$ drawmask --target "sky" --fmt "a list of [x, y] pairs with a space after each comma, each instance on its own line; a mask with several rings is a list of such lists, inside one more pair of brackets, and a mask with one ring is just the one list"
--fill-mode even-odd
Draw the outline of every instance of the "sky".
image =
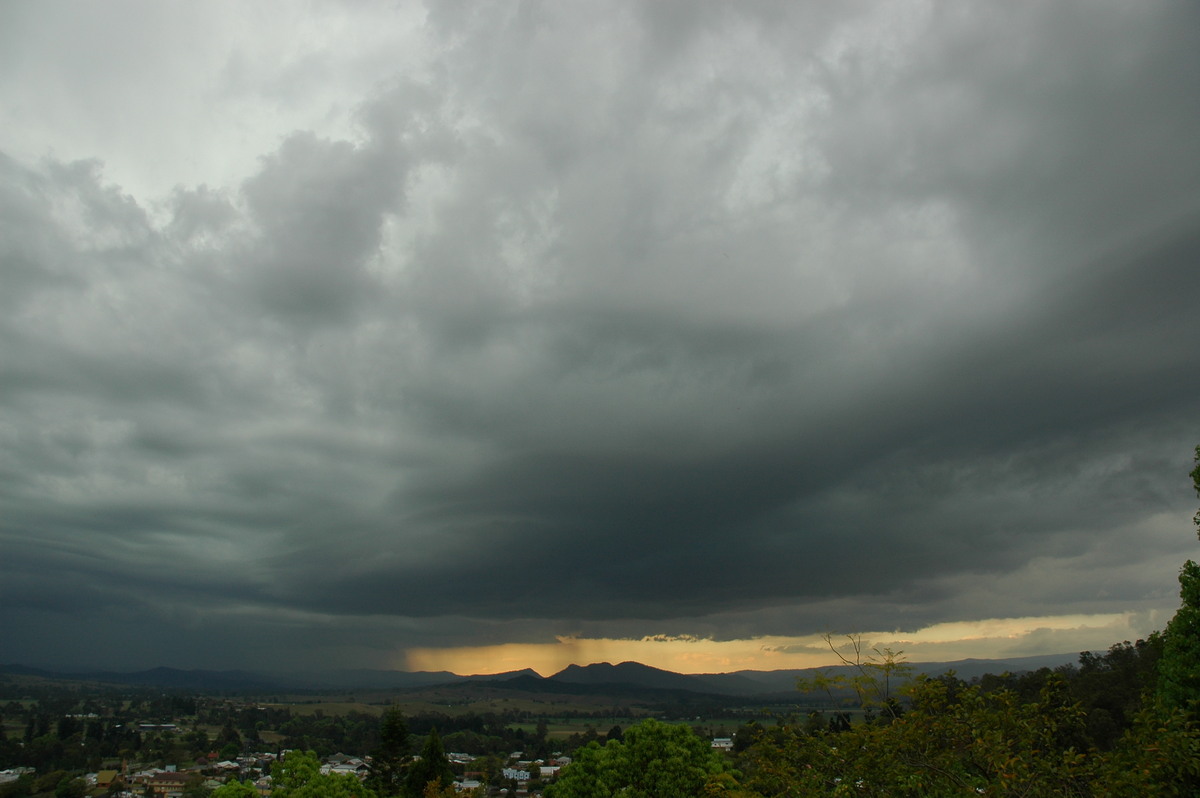
[[1168, 2], [650, 2], [46, 2], [0, 3], [0, 661], [55, 668], [377, 668], [482, 673], [631, 659], [685, 673], [823, 665], [848, 634], [922, 662], [1097, 650], [1162, 629], [1178, 604], [1177, 569], [1198, 551], [1190, 470], [1200, 428], [1200, 6]]

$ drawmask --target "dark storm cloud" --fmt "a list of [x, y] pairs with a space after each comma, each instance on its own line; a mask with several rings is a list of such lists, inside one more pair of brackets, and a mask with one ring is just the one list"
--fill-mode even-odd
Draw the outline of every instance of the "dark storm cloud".
[[[900, 628], [985, 617], [1144, 610], [1170, 604], [1170, 570], [1188, 548], [1186, 471], [1198, 414], [1200, 257], [1200, 101], [1188, 78], [1200, 71], [1194, 9], [1161, 5], [948, 6], [652, 3], [604, 9], [435, 5], [423, 30], [438, 60], [420, 79], [384, 69], [359, 82], [354, 137], [289, 131], [240, 186], [183, 186], [155, 201], [123, 194], [97, 162], [0, 160], [0, 536], [5, 648], [44, 663], [86, 656], [106, 634], [131, 664], [158, 653], [177, 663], [390, 662], [408, 646], [500, 642], [563, 635], [695, 634], [718, 639], [842, 628]], [[221, 644], [196, 654], [198, 638]]]
[[310, 135], [297, 135], [286, 140], [279, 154], [266, 160], [260, 173], [243, 186], [243, 193], [260, 233], [253, 282], [253, 292], [270, 312], [308, 326], [315, 322], [345, 322], [372, 289], [364, 261], [378, 249], [382, 212], [396, 209], [406, 175], [382, 148], [358, 148], [346, 142], [323, 142]]

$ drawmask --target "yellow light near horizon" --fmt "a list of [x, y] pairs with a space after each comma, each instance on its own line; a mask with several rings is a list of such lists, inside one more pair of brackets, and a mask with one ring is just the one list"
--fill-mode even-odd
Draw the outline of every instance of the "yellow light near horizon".
[[807, 665], [777, 664], [764, 665], [778, 659], [797, 660], [793, 657], [768, 650], [772, 644], [784, 642], [783, 638], [724, 641], [698, 640], [678, 641], [609, 639], [605, 638], [559, 638], [556, 642], [541, 644], [504, 644], [492, 646], [409, 650], [405, 660], [406, 670], [446, 670], [460, 674], [493, 673], [530, 668], [545, 676], [556, 673], [572, 664], [585, 665], [600, 662], [636, 661], [649, 666], [682, 673], [709, 673], [748, 669], [769, 669], [816, 666], [824, 663], [815, 658]]
[[[690, 637], [659, 636], [634, 639], [560, 637], [549, 643], [512, 643], [487, 646], [409, 649], [402, 655], [404, 669], [414, 671], [448, 671], [459, 674], [499, 673], [530, 668], [543, 675], [555, 674], [570, 665], [632, 661], [680, 673], [713, 673], [746, 670], [798, 669], [831, 665], [838, 662], [822, 635], [788, 637], [776, 636], [720, 641]], [[868, 653], [874, 648], [902, 650], [907, 661], [951, 661], [970, 658], [991, 659], [1101, 649], [1121, 640], [1147, 635], [1147, 617], [1125, 614], [1069, 615], [985, 620], [937, 624], [912, 632], [873, 632], [860, 635]], [[836, 636], [831, 641], [840, 646], [846, 641]]]

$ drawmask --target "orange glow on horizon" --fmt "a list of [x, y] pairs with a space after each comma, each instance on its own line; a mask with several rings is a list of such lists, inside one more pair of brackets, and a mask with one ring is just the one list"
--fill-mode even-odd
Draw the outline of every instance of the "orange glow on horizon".
[[[828, 666], [838, 662], [822, 635], [791, 637], [776, 636], [720, 641], [701, 638], [658, 635], [636, 639], [559, 637], [548, 643], [510, 643], [486, 646], [410, 649], [400, 654], [398, 666], [409, 671], [448, 671], [462, 675], [500, 673], [530, 668], [546, 677], [572, 665], [632, 661], [679, 673], [717, 673], [744, 670], [779, 670]], [[1163, 621], [1156, 614], [1069, 615], [943, 623], [912, 632], [874, 632], [861, 634], [866, 650], [889, 648], [910, 661], [952, 661], [971, 658], [990, 659], [1106, 649], [1116, 641], [1144, 636]], [[834, 645], [845, 644], [846, 638], [832, 637]]]

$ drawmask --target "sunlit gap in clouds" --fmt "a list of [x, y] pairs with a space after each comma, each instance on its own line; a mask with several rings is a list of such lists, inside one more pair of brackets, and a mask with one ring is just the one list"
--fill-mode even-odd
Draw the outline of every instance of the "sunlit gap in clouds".
[[[801, 669], [836, 664], [837, 656], [831, 651], [823, 634], [800, 636], [770, 636], [720, 641], [698, 637], [657, 635], [634, 639], [559, 637], [552, 643], [512, 643], [484, 646], [410, 649], [398, 658], [397, 667], [412, 671], [448, 671], [462, 675], [506, 672], [530, 668], [547, 677], [573, 664], [632, 661], [680, 673], [716, 673], [749, 670]], [[865, 632], [860, 635], [867, 653], [877, 648], [903, 652], [903, 658], [916, 662], [973, 659], [994, 659], [1106, 649], [1115, 642], [1143, 637], [1168, 620], [1161, 612], [1082, 614], [986, 620], [937, 624], [912, 632]], [[847, 643], [847, 638], [834, 635], [830, 640], [837, 647]]]

